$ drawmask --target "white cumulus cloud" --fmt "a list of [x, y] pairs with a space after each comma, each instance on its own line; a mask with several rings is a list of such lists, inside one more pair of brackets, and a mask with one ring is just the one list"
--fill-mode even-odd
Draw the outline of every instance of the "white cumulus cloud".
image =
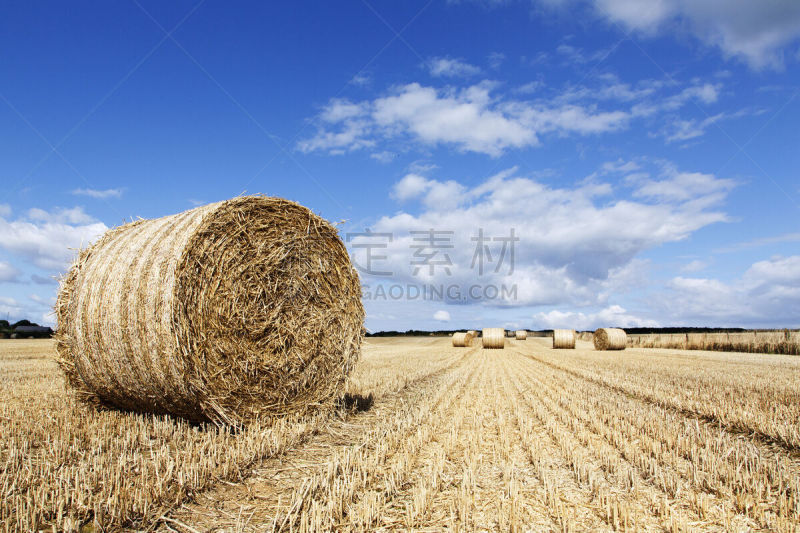
[[53, 272], [59, 272], [65, 270], [78, 249], [87, 245], [108, 229], [106, 225], [84, 212], [82, 208], [76, 207], [71, 209], [59, 208], [49, 211], [36, 208], [29, 210], [26, 216], [12, 220], [7, 216], [0, 216], [0, 247], [14, 255], [38, 267]]
[[627, 312], [624, 308], [618, 305], [612, 305], [593, 313], [588, 313], [569, 311], [552, 310], [548, 312], [541, 312], [534, 315], [533, 320], [534, 327], [538, 329], [560, 329], [592, 330], [602, 327], [658, 327], [659, 323], [653, 319], [642, 318]]
[[389, 94], [372, 100], [356, 103], [339, 99], [331, 100], [319, 115], [318, 132], [312, 137], [299, 142], [298, 147], [303, 152], [324, 151], [335, 154], [373, 147], [381, 140], [407, 140], [429, 146], [448, 145], [460, 150], [498, 156], [508, 149], [539, 145], [539, 135], [550, 133], [565, 135], [572, 133], [591, 134], [617, 130], [625, 126], [630, 113], [622, 110], [602, 111], [594, 104], [584, 106], [573, 103], [554, 105], [545, 100], [534, 102], [494, 99], [490, 91], [495, 86], [487, 81], [461, 89], [440, 89], [413, 83], [394, 88]]
[[[407, 210], [376, 220], [371, 231], [392, 234], [392, 241], [376, 252], [387, 257], [374, 265], [373, 270], [392, 273], [389, 281], [399, 283], [429, 283], [461, 286], [464, 292], [453, 299], [465, 298], [469, 302], [503, 306], [548, 305], [607, 305], [608, 299], [639, 284], [648, 265], [638, 256], [647, 249], [684, 239], [702, 227], [728, 219], [720, 206], [732, 184], [710, 174], [682, 172], [667, 164], [641, 160], [636, 163], [615, 162], [608, 165], [596, 175], [571, 186], [551, 187], [532, 177], [520, 176], [515, 168], [507, 169], [472, 187], [454, 180], [436, 180], [414, 172], [396, 182], [392, 194]], [[502, 291], [503, 286], [517, 288], [514, 295], [489, 301], [482, 297], [484, 289]], [[419, 268], [414, 264], [429, 254], [439, 266]], [[355, 262], [364, 265], [363, 249], [352, 248]], [[616, 175], [617, 186], [599, 179]], [[642, 177], [637, 181], [624, 179], [632, 171]], [[361, 271], [367, 283], [386, 280], [373, 278]], [[472, 295], [467, 289], [476, 284], [480, 286]], [[428, 246], [432, 242], [447, 246]]]
[[[539, 146], [546, 137], [585, 136], [626, 130], [634, 120], [655, 122], [668, 114], [669, 129], [660, 133], [670, 141], [691, 139], [702, 135], [710, 125], [719, 120], [741, 116], [742, 112], [717, 114], [700, 119], [678, 115], [691, 101], [698, 106], [708, 106], [717, 103], [722, 85], [694, 79], [687, 83], [641, 80], [634, 84], [621, 81], [613, 74], [596, 75], [597, 84], [547, 88], [542, 83], [512, 88], [509, 94], [498, 93], [499, 83], [485, 81], [464, 87], [435, 87], [412, 83], [395, 87], [378, 98], [357, 102], [339, 98], [331, 99], [317, 116], [317, 130], [314, 135], [299, 142], [297, 146], [303, 152], [325, 152], [335, 155], [365, 149], [373, 149], [372, 158], [386, 162], [397, 149], [404, 151], [408, 143], [427, 148], [441, 146], [450, 147], [462, 152], [475, 152], [497, 157], [510, 150]], [[523, 98], [532, 89], [534, 98]], [[659, 122], [655, 128], [665, 129]]]
[[661, 300], [664, 313], [677, 319], [689, 320], [696, 324], [721, 325], [729, 324], [749, 326], [800, 327], [800, 255], [786, 257], [778, 256], [753, 263], [739, 278], [727, 282], [711, 278], [674, 277], [669, 284], [670, 292]]
[[784, 65], [783, 52], [786, 46], [800, 38], [800, 3], [795, 0], [652, 0], [645, 2], [638, 0], [539, 0], [542, 4], [550, 6], [559, 5], [590, 4], [598, 16], [645, 35], [660, 35], [681, 30], [687, 31], [706, 44], [718, 47], [724, 55], [744, 59], [752, 68], [779, 67]]
[[449, 312], [443, 310], [439, 310], [434, 313], [433, 318], [438, 321], [446, 322], [450, 321], [451, 317]]

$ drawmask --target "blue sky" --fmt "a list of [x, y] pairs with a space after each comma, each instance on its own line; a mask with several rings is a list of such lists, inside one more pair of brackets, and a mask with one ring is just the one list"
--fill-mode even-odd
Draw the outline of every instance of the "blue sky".
[[[355, 261], [364, 268], [367, 253], [373, 254], [371, 273], [362, 268], [368, 329], [480, 327], [493, 324], [525, 328], [659, 325], [800, 327], [800, 97], [800, 4], [787, 0], [754, 3], [743, 0], [584, 0], [378, 2], [227, 5], [208, 0], [203, 2], [17, 3], [4, 6], [0, 29], [0, 318], [29, 318], [49, 324], [58, 275], [66, 269], [75, 249], [88, 244], [106, 229], [136, 217], [159, 217], [247, 192], [292, 198], [340, 226]], [[392, 238], [356, 236], [368, 230]], [[479, 272], [476, 251], [487, 263]]]

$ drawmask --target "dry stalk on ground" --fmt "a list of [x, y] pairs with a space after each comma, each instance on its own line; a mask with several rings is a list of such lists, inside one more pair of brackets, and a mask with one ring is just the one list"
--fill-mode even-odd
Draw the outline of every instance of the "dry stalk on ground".
[[501, 357], [480, 347], [454, 348], [446, 338], [370, 339], [365, 342], [364, 354], [347, 386], [347, 400], [335, 418], [237, 435], [207, 431], [165, 418], [89, 410], [71, 400], [54, 380], [57, 372], [37, 343], [9, 352], [0, 342], [3, 388], [0, 430], [13, 438], [3, 440], [2, 525], [6, 530], [30, 529], [57, 521], [59, 529], [95, 521], [109, 529], [144, 526], [166, 513], [158, 527], [180, 529], [182, 523], [199, 531], [362, 531], [366, 530], [555, 531], [797, 531], [800, 526], [800, 401], [800, 361], [792, 357], [630, 348], [623, 352], [597, 352], [584, 340], [573, 350], [551, 350], [550, 338], [508, 339]]

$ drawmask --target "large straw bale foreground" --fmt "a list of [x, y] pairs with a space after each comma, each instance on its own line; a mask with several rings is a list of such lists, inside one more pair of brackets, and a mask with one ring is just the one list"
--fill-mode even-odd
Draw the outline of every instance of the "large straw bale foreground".
[[593, 341], [595, 349], [600, 350], [624, 350], [627, 343], [627, 337], [624, 330], [617, 328], [598, 328], [593, 335]]
[[335, 228], [304, 207], [286, 200], [252, 195], [212, 204], [160, 219], [136, 221], [111, 230], [81, 254], [61, 285], [57, 305], [59, 362], [71, 386], [87, 399], [129, 410], [177, 415], [194, 421], [240, 424], [265, 416], [283, 415], [331, 405], [359, 356], [364, 312], [361, 304], [359, 280]]
[[482, 347], [492, 349], [503, 349], [505, 345], [505, 332], [504, 328], [484, 328], [482, 331]]
[[576, 342], [576, 331], [569, 329], [555, 329], [553, 332], [553, 349], [574, 349]]

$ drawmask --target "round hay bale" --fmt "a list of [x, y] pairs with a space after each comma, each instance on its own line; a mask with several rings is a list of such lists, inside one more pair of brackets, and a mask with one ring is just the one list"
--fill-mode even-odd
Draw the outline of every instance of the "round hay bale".
[[158, 219], [137, 221], [111, 230], [81, 254], [61, 284], [56, 305], [58, 359], [70, 385], [88, 400], [133, 411], [175, 415], [191, 420], [239, 425], [262, 418], [332, 407], [359, 355], [364, 319], [359, 278], [334, 227], [301, 205], [279, 198], [249, 196], [212, 204]]
[[505, 344], [505, 330], [502, 328], [484, 328], [482, 331], [482, 347], [490, 349], [503, 349]]
[[515, 332], [515, 336], [516, 340], [526, 340], [527, 338], [527, 331], [525, 330], [518, 330]]
[[478, 331], [474, 330], [470, 330], [467, 332], [471, 334], [473, 338], [477, 338], [478, 336]]
[[555, 329], [553, 332], [553, 349], [575, 349], [576, 338], [575, 331], [570, 329]]
[[473, 337], [470, 332], [457, 332], [453, 334], [452, 341], [452, 345], [455, 347], [468, 347], [472, 345]]
[[617, 328], [600, 328], [595, 331], [593, 337], [594, 346], [596, 350], [624, 350], [627, 342], [627, 337], [624, 330]]

